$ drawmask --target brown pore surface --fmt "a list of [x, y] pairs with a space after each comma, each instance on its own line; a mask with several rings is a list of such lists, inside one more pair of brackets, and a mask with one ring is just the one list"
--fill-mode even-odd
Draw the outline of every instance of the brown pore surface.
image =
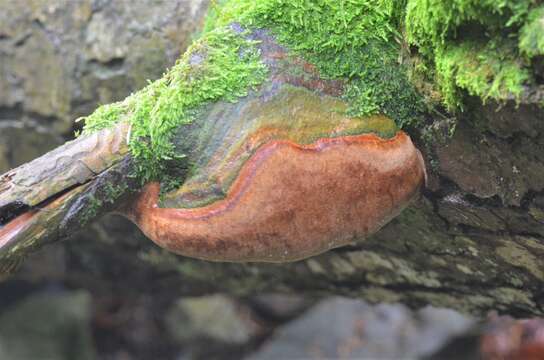
[[179, 254], [208, 260], [282, 262], [302, 259], [363, 238], [377, 231], [400, 212], [417, 193], [425, 178], [424, 164], [419, 152], [405, 133], [399, 132], [392, 139], [384, 139], [372, 134], [321, 139], [312, 144], [302, 146], [286, 140], [274, 140], [262, 146], [244, 165], [225, 198], [210, 205], [194, 209], [159, 208], [157, 204], [160, 184], [155, 183], [148, 184], [136, 200], [127, 216], [135, 222], [147, 236], [162, 247]]

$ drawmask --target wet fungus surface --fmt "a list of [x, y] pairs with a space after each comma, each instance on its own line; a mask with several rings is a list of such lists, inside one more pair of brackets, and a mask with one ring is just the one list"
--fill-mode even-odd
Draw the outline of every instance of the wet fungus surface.
[[308, 257], [368, 236], [379, 229], [402, 210], [417, 193], [424, 180], [424, 166], [419, 153], [405, 133], [400, 132], [390, 139], [383, 139], [373, 134], [321, 139], [309, 145], [301, 145], [285, 140], [270, 141], [259, 149], [243, 166], [225, 198], [204, 207], [188, 209], [158, 208], [159, 183], [152, 183], [146, 186], [128, 215], [148, 237], [161, 246], [179, 254], [210, 260], [227, 261], [256, 261], [275, 262], [292, 261]]

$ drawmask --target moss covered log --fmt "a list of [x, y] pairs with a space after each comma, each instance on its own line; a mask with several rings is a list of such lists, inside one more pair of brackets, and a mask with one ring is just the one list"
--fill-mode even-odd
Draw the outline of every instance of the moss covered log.
[[535, 85], [535, 76], [531, 68], [533, 60], [544, 54], [541, 38], [543, 8], [533, 1], [477, 1], [473, 0], [436, 2], [425, 0], [392, 1], [388, 0], [339, 2], [330, 0], [311, 1], [262, 1], [228, 0], [212, 4], [203, 32], [187, 52], [163, 77], [119, 103], [105, 105], [86, 117], [84, 133], [92, 132], [127, 118], [130, 123], [129, 146], [137, 161], [138, 175], [144, 181], [166, 177], [165, 162], [186, 155], [174, 152], [173, 132], [182, 125], [190, 123], [196, 111], [208, 103], [220, 100], [235, 101], [266, 80], [266, 68], [260, 59], [256, 44], [259, 40], [251, 39], [251, 32], [261, 28], [270, 31], [283, 46], [317, 67], [321, 78], [345, 81], [342, 96], [349, 105], [345, 112], [352, 116], [386, 115], [394, 119], [399, 127], [423, 127], [426, 114], [443, 105], [452, 112], [463, 110], [466, 95], [478, 96], [482, 102], [493, 101], [519, 100], [528, 87]]

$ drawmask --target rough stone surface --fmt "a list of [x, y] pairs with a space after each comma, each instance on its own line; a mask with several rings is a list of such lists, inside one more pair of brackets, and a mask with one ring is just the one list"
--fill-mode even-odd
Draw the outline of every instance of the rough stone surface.
[[184, 298], [177, 302], [171, 309], [167, 315], [166, 321], [172, 334], [181, 341], [193, 340], [197, 338], [208, 338], [216, 341], [234, 344], [242, 344], [247, 342], [258, 333], [259, 327], [256, 322], [251, 319], [249, 310], [238, 305], [231, 299], [222, 295], [214, 295], [210, 296], [197, 298]]
[[3, 311], [0, 315], [0, 359], [17, 359], [67, 360], [74, 359], [91, 360], [95, 358], [95, 353], [90, 330], [90, 299], [88, 293], [81, 291], [63, 293], [47, 292], [31, 297], [12, 305], [8, 311]]
[[166, 68], [174, 63], [181, 51], [189, 45], [192, 31], [199, 26], [207, 4], [206, 0], [167, 1], [141, 0], [136, 2], [88, 0], [74, 1], [65, 0], [43, 1], [26, 0], [22, 1], [6, 1], [0, 14], [0, 114], [11, 114], [17, 118], [26, 115], [39, 124], [47, 126], [62, 134], [69, 135], [73, 127], [73, 120], [89, 113], [101, 103], [107, 103], [122, 99], [132, 91], [143, 87], [147, 80], [159, 78]]
[[338, 298], [332, 298], [321, 302], [298, 319], [281, 328], [255, 353], [247, 358], [253, 360], [298, 358], [299, 359], [321, 358], [334, 359], [414, 359], [429, 355], [440, 348], [447, 339], [468, 329], [473, 324], [470, 320], [451, 310], [427, 308], [412, 314], [407, 308], [400, 305], [380, 305], [373, 307], [361, 301]]
[[[506, 205], [519, 207], [529, 192], [541, 192], [544, 188], [544, 163], [539, 155], [544, 148], [544, 140], [541, 135], [537, 136], [538, 126], [534, 126], [530, 136], [520, 132], [515, 136], [506, 139], [484, 132], [461, 121], [453, 137], [446, 146], [436, 149], [440, 166], [440, 173], [453, 181], [464, 191], [477, 197], [485, 199], [497, 196]], [[503, 127], [501, 134], [505, 134], [507, 123], [498, 122]]]

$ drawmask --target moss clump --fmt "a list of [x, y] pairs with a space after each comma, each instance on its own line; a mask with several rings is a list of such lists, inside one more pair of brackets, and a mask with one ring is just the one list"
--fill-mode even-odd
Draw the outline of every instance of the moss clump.
[[113, 124], [117, 123], [122, 115], [127, 112], [126, 104], [123, 102], [117, 102], [115, 103], [103, 105], [98, 108], [90, 115], [84, 118], [85, 122], [84, 132], [92, 132], [100, 130], [109, 127]]
[[530, 11], [527, 17], [527, 21], [521, 29], [519, 41], [519, 47], [522, 53], [530, 57], [532, 57], [544, 55], [544, 5]]
[[404, 2], [391, 0], [356, 0], [348, 1], [326, 0], [227, 0], [214, 7], [206, 27], [208, 30], [236, 21], [246, 26], [270, 29], [280, 42], [318, 67], [322, 77], [331, 79], [338, 78], [347, 80], [345, 97], [350, 105], [349, 115], [366, 116], [381, 113], [392, 117], [401, 127], [407, 124], [417, 122], [421, 117], [423, 105], [407, 78], [404, 67], [399, 63], [400, 43], [398, 30], [403, 14]]
[[248, 90], [259, 85], [266, 78], [266, 69], [259, 59], [259, 54], [254, 42], [249, 40], [243, 34], [238, 34], [229, 27], [220, 27], [207, 33], [192, 45], [188, 50], [164, 76], [121, 102], [102, 106], [85, 119], [84, 133], [99, 130], [110, 126], [124, 118], [131, 123], [129, 146], [136, 161], [138, 175], [143, 182], [153, 179], [163, 179], [166, 161], [184, 156], [176, 153], [172, 141], [174, 130], [192, 121], [194, 113], [207, 102], [220, 100], [233, 101], [247, 94]]
[[347, 86], [344, 92], [344, 97], [350, 105], [347, 113], [351, 116], [366, 116], [378, 113], [383, 114], [395, 120], [398, 126], [401, 128], [407, 125], [416, 125], [421, 120], [421, 116], [424, 106], [421, 96], [417, 93], [414, 87], [409, 84], [407, 76], [401, 67], [397, 64], [390, 63], [370, 66], [359, 74], [358, 78], [352, 80]]
[[440, 86], [444, 102], [451, 108], [462, 106], [462, 96], [461, 89], [465, 90], [471, 95], [479, 96], [484, 102], [489, 98], [499, 100], [506, 99], [511, 96], [520, 97], [524, 85], [530, 78], [530, 71], [521, 67], [507, 42], [496, 44], [492, 41], [485, 43], [477, 41], [466, 41], [461, 44], [447, 47], [435, 58], [437, 79]]
[[534, 8], [535, 1], [529, 0], [448, 0], [442, 1], [420, 0], [408, 0], [406, 10], [405, 25], [407, 42], [416, 46], [427, 62], [425, 70], [430, 81], [436, 83], [444, 103], [450, 110], [462, 108], [462, 95], [464, 90], [483, 99], [505, 100], [512, 97], [519, 98], [524, 85], [531, 83], [532, 75], [520, 52], [533, 57], [539, 40], [544, 41], [542, 35], [533, 28], [535, 19], [539, 16]]

